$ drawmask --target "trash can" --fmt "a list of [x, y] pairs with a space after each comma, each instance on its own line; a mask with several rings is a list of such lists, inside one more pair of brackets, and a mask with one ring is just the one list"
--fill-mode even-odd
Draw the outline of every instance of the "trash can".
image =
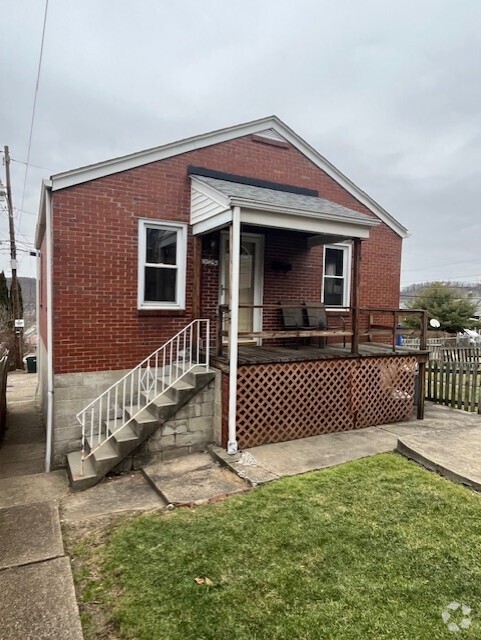
[[[403, 346], [403, 338], [402, 334], [398, 333], [396, 337], [396, 345], [399, 346]], [[397, 326], [398, 329], [402, 329], [403, 327], [404, 326], [400, 323], [398, 323]]]
[[31, 355], [33, 356], [28, 356], [25, 358], [27, 366], [27, 372], [30, 373], [36, 373], [37, 371], [37, 356], [35, 355]]

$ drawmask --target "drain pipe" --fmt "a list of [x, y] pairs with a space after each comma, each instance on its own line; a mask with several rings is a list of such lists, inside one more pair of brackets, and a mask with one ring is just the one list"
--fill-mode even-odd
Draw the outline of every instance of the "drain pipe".
[[[42, 351], [40, 348], [40, 321], [39, 323], [40, 315], [40, 284], [41, 260], [40, 249], [36, 247], [36, 242], [35, 240], [36, 270], [36, 285], [35, 298], [36, 320], [37, 344], [36, 348], [37, 366], [37, 383], [35, 395], [36, 402], [39, 394], [41, 377], [39, 374], [42, 366]], [[31, 251], [30, 255], [32, 255]]]
[[47, 318], [47, 406], [46, 441], [45, 472], [49, 472], [51, 468], [53, 426], [53, 409], [54, 395], [53, 372], [53, 308], [52, 265], [52, 232], [51, 189], [45, 183], [46, 232], [46, 252]]
[[239, 299], [240, 252], [240, 206], [233, 207], [232, 222], [230, 232], [230, 308], [231, 314], [229, 337], [229, 401], [228, 424], [228, 441], [227, 454], [236, 454], [238, 449], [236, 434], [237, 383], [238, 341]]

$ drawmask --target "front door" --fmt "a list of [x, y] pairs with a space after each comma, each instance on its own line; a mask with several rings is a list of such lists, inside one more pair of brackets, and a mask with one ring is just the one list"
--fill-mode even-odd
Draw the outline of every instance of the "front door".
[[[239, 305], [262, 305], [263, 266], [264, 252], [264, 239], [262, 235], [243, 233], [241, 237], [241, 244], [239, 290]], [[221, 233], [220, 270], [220, 304], [230, 304], [230, 270], [229, 233]], [[239, 332], [261, 331], [262, 326], [262, 309], [241, 308], [239, 310]], [[228, 326], [224, 326], [224, 330], [228, 330]]]

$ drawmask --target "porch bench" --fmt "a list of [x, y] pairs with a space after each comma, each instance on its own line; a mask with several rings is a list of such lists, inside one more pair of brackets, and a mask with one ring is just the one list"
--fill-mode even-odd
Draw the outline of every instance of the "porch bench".
[[279, 302], [282, 319], [283, 330], [288, 332], [288, 337], [296, 337], [297, 341], [296, 346], [297, 349], [299, 338], [308, 337], [319, 337], [319, 347], [326, 347], [326, 337], [342, 337], [343, 344], [344, 348], [346, 344], [346, 336], [352, 336], [352, 331], [346, 332], [346, 322], [343, 316], [336, 316], [335, 318], [338, 322], [338, 326], [334, 327], [329, 327], [329, 320], [334, 319], [328, 317], [324, 303], [314, 302], [305, 302], [300, 306]]

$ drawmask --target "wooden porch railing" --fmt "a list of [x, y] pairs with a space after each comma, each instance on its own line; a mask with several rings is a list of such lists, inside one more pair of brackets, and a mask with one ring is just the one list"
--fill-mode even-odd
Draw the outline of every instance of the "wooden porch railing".
[[[310, 328], [265, 330], [257, 331], [239, 332], [238, 337], [243, 338], [277, 339], [315, 337], [336, 338], [351, 338], [351, 353], [357, 354], [360, 342], [373, 341], [376, 337], [380, 338], [384, 336], [388, 337], [392, 350], [396, 351], [398, 335], [419, 336], [420, 343], [419, 347], [421, 351], [427, 350], [427, 312], [422, 310], [362, 307], [358, 308], [351, 307], [333, 311], [328, 311], [326, 315], [341, 315], [349, 320], [343, 329], [314, 329]], [[224, 323], [229, 310], [228, 305], [220, 305], [218, 308], [216, 350], [218, 355], [222, 355], [222, 339], [228, 336], [228, 331], [224, 330]], [[265, 310], [298, 309], [305, 309], [307, 304], [276, 304], [254, 305], [240, 304], [238, 309], [260, 309]], [[406, 329], [399, 326], [399, 319], [411, 315], [419, 317], [420, 321], [420, 329]], [[309, 303], [309, 308], [316, 305]]]

